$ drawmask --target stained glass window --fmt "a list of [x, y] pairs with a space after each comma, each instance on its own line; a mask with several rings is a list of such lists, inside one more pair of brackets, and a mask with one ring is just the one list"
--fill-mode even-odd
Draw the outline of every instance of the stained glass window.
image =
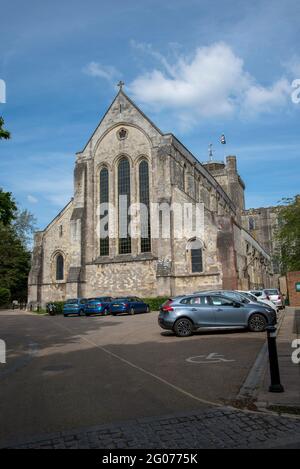
[[141, 252], [151, 252], [151, 236], [150, 213], [150, 208], [149, 185], [149, 166], [147, 161], [143, 160], [139, 166], [139, 186], [140, 202], [143, 206], [141, 212]]
[[64, 278], [64, 260], [62, 255], [60, 254], [58, 254], [56, 258], [56, 280], [63, 280]]
[[126, 157], [122, 157], [119, 163], [118, 168], [118, 208], [119, 230], [119, 254], [124, 254], [131, 253], [131, 238], [128, 232], [130, 221], [130, 216], [128, 212], [130, 205], [130, 165], [128, 160]]
[[[109, 256], [109, 244], [108, 223], [107, 219], [108, 215], [108, 209], [103, 210], [105, 211], [101, 210], [100, 219], [100, 256]], [[100, 205], [109, 203], [109, 174], [107, 168], [103, 168], [100, 172]]]

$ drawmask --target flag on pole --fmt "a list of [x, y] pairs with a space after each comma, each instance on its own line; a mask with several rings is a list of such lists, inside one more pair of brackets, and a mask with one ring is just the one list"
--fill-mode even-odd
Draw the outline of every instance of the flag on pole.
[[224, 134], [222, 134], [220, 138], [220, 143], [222, 144], [226, 144], [226, 139]]

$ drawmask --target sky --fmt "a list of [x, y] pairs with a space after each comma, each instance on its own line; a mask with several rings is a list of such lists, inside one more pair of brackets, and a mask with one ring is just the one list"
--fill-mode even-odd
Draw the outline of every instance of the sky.
[[[1, 21], [0, 34], [0, 79], [6, 83], [6, 99], [0, 94], [0, 114], [5, 120], [5, 127], [11, 132], [12, 140], [0, 142], [0, 187], [13, 193], [20, 206], [29, 210], [36, 216], [38, 229], [44, 228], [72, 197], [75, 153], [83, 148], [117, 93], [117, 83], [121, 78], [125, 83], [124, 90], [164, 133], [172, 132], [202, 162], [208, 160], [208, 146], [212, 142], [216, 161], [229, 154], [237, 155], [239, 173], [246, 184], [246, 208], [275, 205], [284, 197], [291, 197], [299, 193], [300, 169], [300, 0], [271, 1], [201, 0], [146, 1], [54, 0], [47, 2], [36, 0], [0, 0]], [[219, 144], [222, 133], [226, 136], [226, 145]]]

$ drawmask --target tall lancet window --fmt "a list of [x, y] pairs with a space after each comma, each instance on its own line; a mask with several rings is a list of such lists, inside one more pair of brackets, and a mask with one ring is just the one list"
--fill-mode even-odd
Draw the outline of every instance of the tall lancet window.
[[109, 199], [109, 173], [107, 168], [102, 168], [100, 172], [100, 256], [109, 256], [109, 223], [108, 219], [109, 215], [108, 207]]
[[118, 207], [119, 241], [119, 254], [126, 254], [131, 253], [131, 237], [128, 231], [129, 230], [130, 218], [129, 212], [130, 202], [130, 189], [130, 165], [128, 159], [123, 156], [119, 162], [118, 169]]
[[60, 254], [58, 254], [56, 258], [56, 280], [63, 280], [64, 278], [64, 259], [62, 255]]
[[150, 207], [149, 184], [149, 165], [147, 161], [143, 160], [139, 166], [139, 190], [141, 209], [141, 252], [151, 252], [151, 235], [150, 212]]

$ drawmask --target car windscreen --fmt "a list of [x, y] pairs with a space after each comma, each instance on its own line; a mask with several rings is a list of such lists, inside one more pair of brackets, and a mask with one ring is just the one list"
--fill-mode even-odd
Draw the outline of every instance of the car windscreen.
[[260, 291], [251, 291], [251, 293], [257, 297], [263, 296], [261, 295], [264, 294]]
[[256, 296], [252, 294], [245, 292], [242, 294], [249, 299], [251, 301], [257, 302], [258, 301]]
[[222, 296], [223, 295], [229, 298], [242, 303], [248, 303], [251, 301], [243, 295], [237, 292], [225, 291], [226, 292], [222, 292]]
[[78, 302], [78, 300], [76, 299], [72, 299], [68, 300], [64, 303], [67, 304], [77, 304]]
[[279, 293], [277, 289], [267, 289], [269, 290], [265, 290], [265, 293], [268, 295], [278, 295]]
[[110, 301], [110, 298], [104, 297], [95, 297], [97, 298], [92, 298], [88, 299], [89, 304], [91, 302], [96, 302], [94, 301], [99, 302], [97, 301], [101, 302]]

